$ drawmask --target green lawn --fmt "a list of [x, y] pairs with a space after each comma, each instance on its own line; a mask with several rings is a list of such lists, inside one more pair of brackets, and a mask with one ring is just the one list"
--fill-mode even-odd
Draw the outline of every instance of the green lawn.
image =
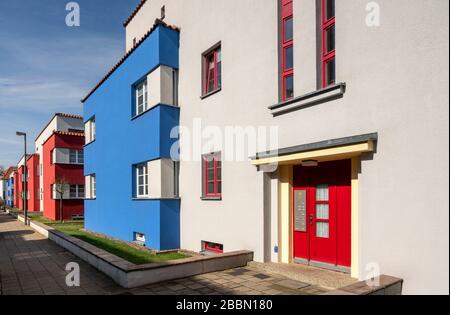
[[83, 231], [82, 230], [84, 226], [84, 222], [80, 221], [70, 221], [62, 223], [55, 221], [51, 221], [37, 215], [30, 215], [30, 218], [35, 221], [45, 224], [68, 235], [75, 237], [113, 254], [137, 265], [151, 263], [180, 259], [190, 257], [180, 253], [171, 253], [153, 254], [143, 250], [140, 250], [126, 244], [108, 239]]

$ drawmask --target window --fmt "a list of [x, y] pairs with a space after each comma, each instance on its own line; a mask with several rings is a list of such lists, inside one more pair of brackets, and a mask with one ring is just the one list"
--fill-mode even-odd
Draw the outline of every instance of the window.
[[96, 175], [92, 175], [91, 178], [91, 194], [92, 198], [96, 198]]
[[135, 168], [136, 172], [136, 197], [139, 198], [144, 198], [149, 196], [148, 179], [148, 167], [147, 163], [139, 165], [138, 164]]
[[203, 198], [221, 198], [222, 194], [222, 180], [221, 171], [222, 165], [220, 156], [219, 152], [214, 154], [203, 155], [203, 168]]
[[134, 232], [134, 242], [142, 246], [146, 246], [145, 245], [146, 240], [145, 235], [144, 233]]
[[85, 192], [84, 185], [70, 185], [70, 190], [69, 188], [70, 194], [70, 199], [83, 199], [85, 196]]
[[85, 123], [85, 144], [88, 144], [96, 140], [96, 125], [95, 116]]
[[148, 108], [148, 91], [147, 82], [145, 79], [145, 81], [137, 85], [135, 89], [136, 97], [135, 95], [136, 109], [136, 115], [139, 115], [145, 112]]
[[220, 244], [206, 241], [202, 241], [202, 249], [204, 252], [208, 252], [220, 254], [223, 253], [223, 244]]
[[335, 39], [335, 0], [322, 0], [322, 88], [332, 85], [336, 83], [336, 62]]
[[316, 188], [316, 237], [323, 238], [329, 238], [329, 218], [330, 220], [329, 211], [329, 185], [318, 185]]
[[215, 91], [219, 90], [221, 87], [221, 55], [221, 48], [220, 44], [211, 49], [207, 53], [203, 54], [203, 81], [204, 85], [203, 90], [203, 95], [206, 95]]
[[86, 194], [86, 198], [91, 199], [95, 199], [96, 197], [96, 175], [94, 174], [93, 174], [86, 176], [86, 180], [85, 183], [87, 187]]
[[69, 163], [72, 164], [84, 164], [84, 154], [83, 150], [69, 150]]
[[282, 60], [281, 70], [282, 76], [282, 100], [284, 101], [294, 97], [294, 57], [293, 34], [293, 4], [292, 0], [281, 0], [281, 13], [282, 22], [281, 20], [282, 30], [281, 48]]

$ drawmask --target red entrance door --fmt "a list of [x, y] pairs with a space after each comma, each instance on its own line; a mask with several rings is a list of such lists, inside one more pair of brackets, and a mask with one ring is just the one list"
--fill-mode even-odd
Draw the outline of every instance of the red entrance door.
[[294, 236], [294, 259], [298, 261], [343, 269], [347, 270], [351, 265], [351, 160], [321, 163], [318, 167], [310, 168], [299, 166], [294, 167], [294, 194], [293, 198]]

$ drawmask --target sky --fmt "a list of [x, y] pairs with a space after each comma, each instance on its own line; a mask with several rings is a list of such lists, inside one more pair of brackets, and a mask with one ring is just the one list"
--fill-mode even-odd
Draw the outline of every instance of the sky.
[[66, 26], [66, 17], [70, 12], [65, 9], [70, 0], [0, 0], [0, 166], [8, 167], [17, 164], [23, 153], [23, 139], [16, 136], [16, 131], [26, 132], [28, 136], [28, 152], [34, 152], [34, 141], [36, 137], [56, 112], [75, 114], [82, 114], [81, 99], [121, 57], [125, 51], [125, 30], [122, 24], [138, 4], [140, 0], [77, 0], [80, 10], [80, 27], [70, 27]]

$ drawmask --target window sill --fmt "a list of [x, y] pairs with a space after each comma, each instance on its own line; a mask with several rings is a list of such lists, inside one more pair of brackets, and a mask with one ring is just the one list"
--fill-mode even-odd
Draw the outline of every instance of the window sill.
[[154, 109], [160, 106], [166, 106], [170, 107], [179, 108], [179, 106], [175, 105], [169, 105], [160, 103], [158, 104], [153, 106], [149, 108], [142, 113], [138, 115], [131, 117], [131, 121], [133, 121], [141, 117], [149, 112], [150, 112]]
[[343, 98], [346, 91], [346, 83], [338, 83], [338, 84], [331, 86], [297, 97], [288, 100], [272, 106], [268, 107], [271, 112], [273, 116], [277, 116], [285, 114], [290, 112], [307, 108], [327, 102], [338, 99]]
[[200, 198], [202, 199], [200, 200], [207, 201], [222, 201], [222, 196], [205, 196]]
[[201, 100], [205, 99], [215, 94], [219, 93], [222, 89], [221, 87], [217, 89], [201, 96], [200, 97]]
[[149, 201], [166, 200], [179, 200], [182, 198], [178, 197], [175, 197], [171, 198], [132, 198], [132, 201]]

